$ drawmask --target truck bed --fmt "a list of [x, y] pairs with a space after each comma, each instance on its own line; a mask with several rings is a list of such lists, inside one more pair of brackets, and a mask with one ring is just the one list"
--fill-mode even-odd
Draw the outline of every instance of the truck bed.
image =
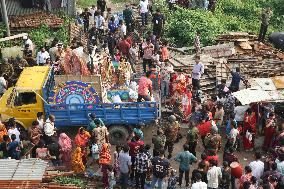
[[100, 76], [96, 75], [92, 76], [74, 76], [62, 75], [58, 76], [53, 74], [53, 70], [51, 70], [49, 74], [48, 78], [43, 86], [43, 97], [46, 101], [44, 104], [44, 106], [46, 117], [52, 114], [55, 116], [55, 123], [56, 127], [75, 126], [84, 126], [88, 125], [89, 121], [89, 113], [95, 113], [97, 117], [102, 119], [106, 125], [135, 125], [143, 123], [145, 124], [149, 124], [155, 121], [160, 116], [159, 107], [160, 105], [158, 95], [157, 96], [158, 102], [133, 102], [111, 103], [85, 104], [51, 104], [47, 103], [50, 93], [55, 86], [63, 82], [70, 81], [82, 81], [91, 84], [95, 88], [98, 93], [102, 95], [103, 91], [102, 89]]
[[56, 116], [55, 123], [56, 127], [73, 126], [86, 126], [89, 122], [88, 113], [96, 113], [97, 117], [102, 119], [106, 125], [135, 125], [143, 123], [145, 124], [149, 124], [155, 121], [159, 116], [158, 106], [156, 102], [139, 102], [141, 103], [133, 102], [124, 102], [126, 103], [96, 104], [84, 104], [68, 105], [58, 104], [60, 105], [46, 104], [45, 107], [45, 111], [47, 116], [51, 114]]

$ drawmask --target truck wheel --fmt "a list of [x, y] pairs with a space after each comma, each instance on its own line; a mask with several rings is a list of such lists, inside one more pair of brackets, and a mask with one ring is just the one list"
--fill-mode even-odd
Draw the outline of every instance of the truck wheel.
[[121, 145], [125, 143], [129, 135], [129, 133], [127, 129], [123, 126], [113, 126], [109, 128], [109, 142], [114, 145]]

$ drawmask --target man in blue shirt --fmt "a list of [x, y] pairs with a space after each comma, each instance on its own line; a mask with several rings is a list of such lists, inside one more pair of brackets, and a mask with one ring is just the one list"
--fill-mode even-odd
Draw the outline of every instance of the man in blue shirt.
[[113, 17], [111, 17], [110, 22], [108, 24], [108, 28], [110, 32], [111, 33], [115, 33], [117, 31], [118, 25], [119, 24], [115, 23], [115, 18]]
[[183, 144], [184, 151], [177, 154], [176, 158], [175, 156], [175, 161], [180, 162], [179, 169], [179, 186], [181, 186], [183, 177], [184, 172], [185, 174], [186, 187], [190, 186], [189, 185], [189, 175], [190, 165], [193, 163], [197, 162], [197, 158], [191, 153], [189, 151], [189, 147], [186, 143], [184, 146]]
[[231, 71], [232, 79], [229, 89], [233, 92], [235, 92], [239, 90], [240, 81], [242, 80], [242, 81], [244, 80], [242, 76], [240, 74], [240, 69], [238, 66], [236, 69], [236, 72]]

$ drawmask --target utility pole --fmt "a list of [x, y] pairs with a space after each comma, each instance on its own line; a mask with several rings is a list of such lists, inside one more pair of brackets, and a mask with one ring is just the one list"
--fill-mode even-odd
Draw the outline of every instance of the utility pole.
[[1, 7], [2, 13], [2, 17], [5, 23], [7, 30], [7, 36], [10, 36], [10, 32], [9, 25], [8, 17], [6, 7], [5, 0], [1, 0]]

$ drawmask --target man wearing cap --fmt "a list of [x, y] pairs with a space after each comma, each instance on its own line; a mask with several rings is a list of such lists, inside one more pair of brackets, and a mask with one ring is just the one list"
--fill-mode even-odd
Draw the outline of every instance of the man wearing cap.
[[213, 152], [217, 153], [217, 151], [219, 151], [221, 147], [221, 137], [219, 133], [218, 135], [218, 129], [215, 123], [213, 122], [215, 121], [210, 122], [212, 123], [211, 132], [206, 135], [205, 138], [204, 142], [205, 148], [206, 149]]
[[24, 36], [23, 37], [24, 43], [24, 47], [26, 47], [26, 45], [29, 45], [29, 50], [32, 50], [33, 52], [34, 48], [33, 43], [31, 40], [32, 39], [28, 39], [30, 38], [26, 35]]
[[153, 136], [152, 140], [153, 146], [154, 144], [153, 153], [153, 157], [158, 156], [159, 156], [159, 151], [160, 149], [164, 149], [166, 141], [166, 136], [165, 136], [163, 131], [162, 129], [158, 129], [157, 132], [157, 134]]
[[91, 113], [90, 115], [89, 113], [90, 121], [87, 128], [88, 131], [93, 131], [93, 129], [97, 127], [96, 122], [97, 119], [99, 122], [99, 126], [101, 127], [105, 126], [104, 122], [99, 118], [96, 118], [96, 114], [95, 113]]
[[163, 130], [165, 134], [166, 138], [165, 149], [168, 149], [168, 158], [170, 159], [172, 157], [172, 153], [174, 148], [174, 144], [177, 139], [179, 130], [180, 130], [180, 125], [177, 120], [176, 122], [176, 117], [173, 115], [171, 115], [168, 119], [168, 121], [164, 127], [163, 126]]
[[29, 44], [25, 44], [25, 47], [23, 51], [23, 57], [27, 62], [29, 65], [30, 66], [34, 66], [35, 64], [35, 62], [33, 58], [33, 53], [31, 49], [30, 50], [30, 46]]

